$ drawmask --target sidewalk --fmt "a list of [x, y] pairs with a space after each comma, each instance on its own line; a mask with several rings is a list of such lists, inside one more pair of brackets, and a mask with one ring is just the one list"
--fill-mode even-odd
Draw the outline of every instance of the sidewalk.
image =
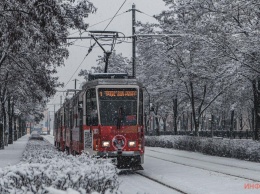
[[30, 135], [24, 135], [24, 136], [20, 138], [12, 144], [8, 144], [8, 146], [4, 146], [6, 147], [2, 150], [0, 150], [0, 168], [2, 168], [8, 166], [9, 164], [12, 165], [19, 163], [22, 157], [23, 151], [24, 151], [28, 141]]

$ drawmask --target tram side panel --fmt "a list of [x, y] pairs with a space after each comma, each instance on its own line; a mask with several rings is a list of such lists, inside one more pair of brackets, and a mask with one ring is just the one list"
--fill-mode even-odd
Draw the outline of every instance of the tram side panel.
[[58, 112], [54, 113], [54, 144], [56, 148], [57, 146], [58, 137], [57, 139], [58, 132]]
[[71, 154], [71, 102], [69, 99], [66, 103], [65, 108], [65, 112], [64, 110], [65, 114], [65, 149], [68, 154]]
[[59, 148], [61, 151], [65, 151], [65, 118], [64, 107], [61, 108], [60, 117], [60, 138], [59, 136], [60, 140]]
[[73, 99], [73, 119], [72, 136], [71, 140], [72, 139], [71, 149], [73, 154], [81, 154], [81, 153], [83, 149], [83, 137], [82, 139], [83, 133], [83, 122], [82, 124], [83, 118], [82, 97], [83, 93], [80, 93], [77, 97]]

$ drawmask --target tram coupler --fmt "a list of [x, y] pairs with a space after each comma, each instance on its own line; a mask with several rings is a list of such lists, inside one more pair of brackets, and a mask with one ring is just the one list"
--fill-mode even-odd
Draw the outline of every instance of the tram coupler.
[[122, 154], [122, 150], [120, 149], [119, 148], [117, 152], [118, 156], [121, 156]]
[[136, 171], [140, 170], [144, 170], [144, 168], [140, 165], [136, 165], [138, 166], [133, 166], [132, 165], [131, 170]]

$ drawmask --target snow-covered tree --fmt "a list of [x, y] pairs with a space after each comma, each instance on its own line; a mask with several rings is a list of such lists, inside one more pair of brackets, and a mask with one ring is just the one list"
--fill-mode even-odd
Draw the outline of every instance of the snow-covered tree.
[[[254, 53], [258, 51], [259, 43], [259, 25], [257, 12], [259, 5], [254, 1], [216, 1], [206, 0], [202, 1], [188, 0], [164, 0], [170, 9], [161, 13], [157, 17], [159, 25], [140, 24], [141, 28], [138, 33], [151, 34], [178, 34], [179, 36], [172, 37], [168, 36], [157, 38], [156, 37], [139, 39], [138, 47], [139, 55], [139, 65], [141, 74], [140, 78], [145, 83], [149, 90], [164, 98], [171, 97], [175, 95], [178, 99], [179, 108], [182, 107], [188, 111], [192, 112], [195, 131], [197, 134], [199, 126], [199, 121], [204, 111], [219, 104], [222, 98], [221, 95], [229, 91], [234, 100], [231, 104], [235, 103], [235, 97], [240, 96], [239, 101], [243, 103], [245, 94], [249, 92], [249, 79], [255, 80], [259, 74], [259, 61]], [[244, 104], [248, 104], [249, 97]], [[162, 101], [157, 96], [157, 100]], [[165, 97], [161, 94], [167, 94]]]
[[[56, 67], [60, 66], [64, 64], [64, 60], [68, 55], [66, 40], [69, 34], [69, 29], [87, 30], [88, 24], [84, 20], [91, 13], [95, 11], [93, 4], [86, 0], [82, 0], [72, 1], [68, 0], [62, 1], [50, 1], [34, 0], [30, 1], [20, 0], [16, 1], [6, 0], [0, 1], [0, 16], [1, 20], [0, 27], [0, 98], [1, 102], [0, 117], [0, 121], [5, 113], [6, 101], [12, 97], [13, 98], [17, 108], [19, 103], [20, 110], [25, 110], [24, 114], [37, 112], [37, 108], [32, 108], [41, 106], [46, 103], [46, 99], [55, 93], [55, 87], [59, 85], [56, 78], [52, 76], [56, 73]], [[20, 107], [39, 103], [39, 106], [31, 106], [31, 108], [22, 108]]]
[[[116, 54], [116, 52], [113, 52], [110, 57], [109, 60], [108, 64], [108, 68], [107, 72], [110, 73], [128, 73], [128, 75], [131, 75], [131, 71], [132, 71], [131, 67], [131, 63], [127, 57], [125, 57], [120, 53], [121, 54]], [[97, 64], [96, 66], [92, 66], [90, 70], [84, 70], [82, 69], [79, 74], [79, 76], [84, 76], [84, 80], [88, 80], [88, 74], [91, 73], [103, 73], [105, 68], [104, 57], [99, 56], [99, 57], [97, 60]]]

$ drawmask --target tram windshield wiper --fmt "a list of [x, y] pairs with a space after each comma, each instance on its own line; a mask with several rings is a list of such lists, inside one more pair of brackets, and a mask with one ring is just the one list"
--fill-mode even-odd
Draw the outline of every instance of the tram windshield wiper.
[[120, 129], [121, 127], [121, 120], [122, 120], [118, 115], [117, 120], [117, 129]]

